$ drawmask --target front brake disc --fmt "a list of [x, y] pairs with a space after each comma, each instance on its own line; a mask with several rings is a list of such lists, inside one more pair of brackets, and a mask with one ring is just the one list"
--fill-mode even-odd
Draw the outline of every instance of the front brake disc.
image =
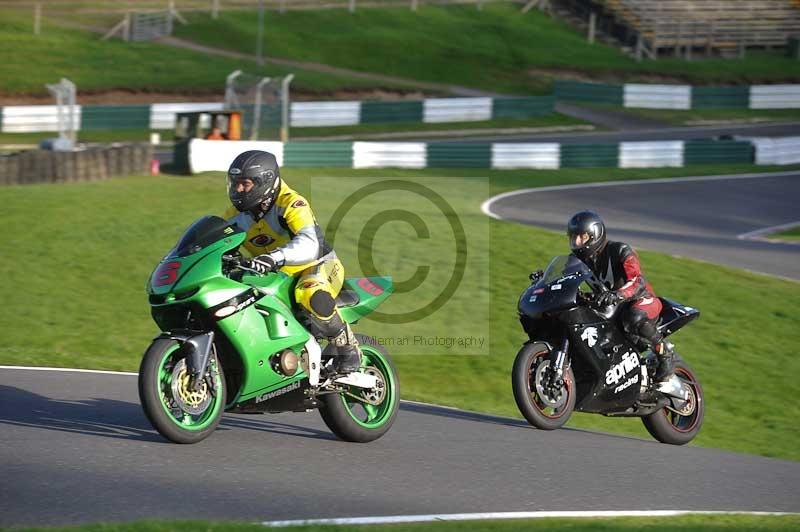
[[540, 400], [548, 407], [555, 409], [562, 407], [567, 402], [567, 393], [563, 386], [555, 390], [550, 386], [545, 386], [543, 382], [550, 364], [550, 360], [544, 360], [537, 368], [534, 375], [534, 382], [537, 394]]

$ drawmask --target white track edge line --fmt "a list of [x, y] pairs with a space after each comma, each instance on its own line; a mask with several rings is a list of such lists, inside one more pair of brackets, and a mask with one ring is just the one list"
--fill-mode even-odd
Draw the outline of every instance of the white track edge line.
[[481, 205], [481, 210], [485, 215], [500, 220], [504, 219], [491, 211], [491, 205], [498, 200], [523, 194], [584, 188], [596, 188], [613, 186], [657, 184], [721, 180], [800, 176], [800, 172], [796, 170], [775, 172], [723, 175], [678, 177], [632, 180], [624, 180], [589, 183], [580, 183], [521, 189], [502, 193], [486, 199]]
[[783, 230], [792, 228], [796, 226], [800, 226], [800, 221], [791, 222], [764, 228], [737, 235], [737, 239], [756, 239], [761, 236], [767, 234]]
[[0, 369], [20, 370], [39, 371], [71, 372], [102, 374], [133, 376], [138, 376], [138, 373], [130, 372], [113, 371], [72, 368], [41, 367], [18, 366], [7, 365], [0, 365]]
[[441, 514], [381, 516], [300, 520], [266, 521], [260, 524], [269, 527], [283, 527], [313, 525], [368, 525], [447, 521], [503, 520], [514, 519], [571, 518], [653, 517], [669, 517], [685, 515], [734, 515], [775, 516], [800, 515], [799, 513], [787, 512], [735, 511], [699, 511], [677, 510], [635, 510], [631, 511], [542, 511]]

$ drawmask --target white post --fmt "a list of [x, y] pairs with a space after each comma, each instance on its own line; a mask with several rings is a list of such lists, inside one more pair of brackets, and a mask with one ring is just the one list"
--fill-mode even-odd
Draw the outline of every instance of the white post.
[[225, 100], [224, 105], [226, 109], [232, 109], [239, 106], [238, 98], [237, 98], [233, 84], [235, 78], [242, 74], [242, 70], [236, 70], [230, 74], [226, 78], [226, 85]]
[[411, 10], [415, 12], [418, 10], [418, 1], [420, 0], [411, 0]]
[[290, 112], [289, 86], [294, 77], [294, 74], [290, 74], [284, 78], [282, 82], [281, 98], [282, 112], [282, 123], [280, 137], [282, 142], [289, 142]]
[[270, 81], [270, 78], [263, 78], [256, 86], [256, 90], [254, 106], [254, 113], [253, 124], [251, 128], [250, 140], [258, 140], [258, 133], [260, 125], [261, 111], [262, 100], [261, 95], [263, 86]]
[[127, 11], [125, 18], [123, 22], [123, 38], [126, 42], [131, 40], [131, 13]]
[[286, 12], [286, 0], [281, 0], [280, 3], [279, 13], [280, 12], [282, 14]]
[[589, 22], [588, 35], [588, 40], [589, 44], [593, 44], [595, 42], [596, 20], [596, 14], [593, 10], [590, 14]]
[[34, 10], [34, 34], [39, 36], [41, 29], [41, 4], [36, 2]]
[[219, 10], [220, 6], [219, 4], [219, 0], [212, 0], [212, 8], [211, 15], [212, 19], [217, 19], [219, 15]]
[[349, 0], [349, 11], [350, 13], [354, 13], [356, 9], [356, 0]]

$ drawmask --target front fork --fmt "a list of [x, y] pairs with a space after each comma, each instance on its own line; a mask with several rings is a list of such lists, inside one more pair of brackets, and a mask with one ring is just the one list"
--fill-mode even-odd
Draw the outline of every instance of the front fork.
[[551, 378], [550, 383], [554, 390], [560, 390], [564, 385], [564, 381], [563, 376], [565, 371], [569, 366], [569, 361], [567, 357], [569, 346], [569, 339], [565, 337], [561, 345], [558, 349], [551, 351], [550, 356], [550, 367], [552, 370], [550, 374]]

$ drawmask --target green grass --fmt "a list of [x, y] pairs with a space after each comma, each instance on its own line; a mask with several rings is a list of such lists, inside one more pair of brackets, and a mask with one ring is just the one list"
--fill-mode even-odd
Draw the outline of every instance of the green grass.
[[685, 125], [700, 121], [766, 121], [775, 122], [800, 121], [800, 109], [770, 109], [766, 110], [752, 109], [703, 109], [681, 110], [640, 109], [622, 108], [615, 106], [599, 106], [629, 114], [663, 121], [670, 124], [679, 125]]
[[[173, 140], [173, 130], [129, 129], [114, 129], [112, 130], [83, 130], [78, 132], [78, 142], [98, 143], [117, 142], [149, 142], [151, 132], [155, 132], [160, 133], [162, 142]], [[0, 133], [0, 145], [7, 144], [37, 144], [43, 140], [53, 138], [58, 136], [58, 132], [30, 132], [28, 133]]]
[[800, 241], [800, 226], [778, 232], [768, 235], [768, 238], [773, 239], [793, 241]]
[[226, 76], [236, 69], [264, 76], [282, 76], [290, 72], [297, 74], [292, 88], [308, 92], [326, 92], [346, 88], [363, 88], [376, 86], [372, 82], [271, 65], [260, 68], [253, 61], [224, 58], [152, 43], [138, 42], [127, 43], [117, 39], [102, 41], [100, 35], [77, 30], [62, 28], [50, 23], [44, 23], [42, 34], [34, 35], [31, 30], [30, 17], [4, 11], [0, 17], [0, 39], [3, 51], [3, 59], [0, 63], [0, 93], [8, 95], [23, 94], [47, 94], [44, 84], [57, 82], [61, 77], [67, 77], [77, 85], [79, 92], [97, 91], [121, 88], [138, 91], [173, 91], [184, 94], [215, 92], [221, 94], [224, 89]]
[[[416, 523], [385, 525], [370, 525], [369, 530], [376, 529], [383, 532], [460, 532], [464, 530], [487, 532], [559, 531], [582, 532], [596, 531], [609, 532], [645, 531], [650, 532], [692, 532], [787, 531], [800, 529], [800, 516], [702, 515], [685, 515], [665, 518], [602, 518], [483, 521]], [[19, 529], [19, 532], [48, 531], [79, 532], [194, 532], [198, 530], [209, 532], [263, 532], [266, 528], [260, 524], [231, 522], [219, 523], [203, 521], [141, 521], [127, 524], [98, 524], [73, 527], [33, 528]], [[288, 528], [293, 532], [362, 532], [366, 526], [349, 525], [305, 525]]]
[[[220, 173], [190, 177], [133, 177], [102, 182], [0, 188], [0, 224], [5, 228], [0, 245], [3, 307], [0, 311], [0, 330], [4, 331], [0, 363], [135, 371], [144, 348], [157, 330], [150, 319], [144, 287], [152, 268], [190, 222], [202, 214], [223, 211], [227, 201]], [[420, 176], [455, 208], [472, 245], [468, 273], [450, 303], [423, 321], [391, 327], [363, 319], [357, 329], [379, 336], [395, 334], [489, 335], [489, 349], [481, 355], [421, 357], [405, 348], [393, 347], [405, 398], [519, 417], [510, 390], [509, 372], [514, 355], [525, 338], [514, 315], [518, 296], [527, 284], [527, 273], [567, 250], [562, 234], [489, 219], [479, 212], [480, 202], [490, 194], [516, 188], [556, 184], [735, 171], [732, 166], [650, 170], [582, 169], [556, 171], [422, 170], [284, 169], [285, 179], [310, 197], [324, 227], [328, 222], [338, 194], [378, 178]], [[645, 272], [659, 293], [702, 309], [702, 318], [676, 335], [676, 345], [702, 378], [707, 397], [706, 422], [696, 444], [795, 460], [800, 459], [798, 419], [800, 404], [779, 399], [795, 395], [800, 362], [793, 349], [800, 310], [800, 284], [651, 252], [641, 252]], [[375, 244], [376, 265], [403, 281], [418, 267], [423, 246], [437, 245], [435, 233], [429, 242], [415, 237], [406, 225], [392, 222], [379, 230]], [[638, 420], [575, 414], [570, 426], [647, 436]], [[356, 242], [359, 233], [343, 225], [335, 244], [350, 275], [357, 275]], [[449, 275], [450, 248], [441, 245], [429, 257], [433, 284]], [[411, 202], [399, 195], [391, 200], [391, 207], [423, 210], [424, 202]], [[397, 293], [384, 306], [388, 312], [415, 302]], [[738, 171], [753, 171], [753, 167], [738, 167]], [[764, 294], [781, 294], [780, 300]]]
[[[351, 14], [344, 10], [295, 11], [283, 14], [269, 13], [264, 38], [264, 52], [272, 56], [317, 62], [359, 70], [428, 81], [449, 83], [507, 93], [542, 93], [550, 91], [552, 76], [577, 72], [618, 82], [641, 79], [651, 73], [700, 83], [747, 83], [759, 80], [799, 80], [798, 63], [776, 52], [754, 52], [744, 59], [732, 60], [715, 59], [691, 61], [677, 59], [637, 62], [615, 48], [601, 44], [589, 45], [584, 36], [568, 25], [536, 11], [521, 15], [518, 6], [494, 4], [479, 11], [472, 7], [446, 7], [424, 6], [416, 13], [403, 9], [363, 9]], [[224, 12], [217, 21], [206, 14], [196, 13], [190, 17], [190, 25], [177, 28], [177, 35], [212, 46], [253, 53], [258, 20], [253, 12], [232, 12]]]

